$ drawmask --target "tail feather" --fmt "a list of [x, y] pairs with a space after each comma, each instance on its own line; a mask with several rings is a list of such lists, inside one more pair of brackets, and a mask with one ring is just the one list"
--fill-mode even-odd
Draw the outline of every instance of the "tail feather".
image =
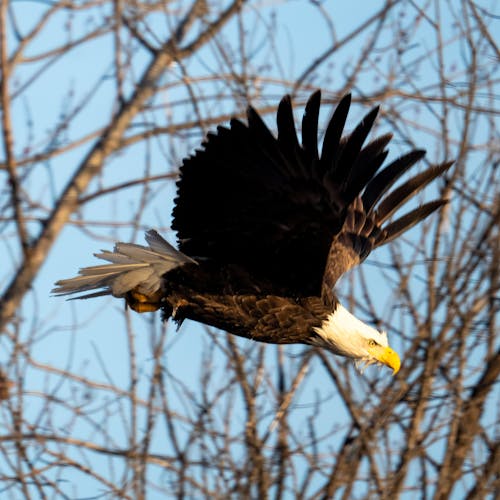
[[[81, 275], [89, 276], [96, 275], [94, 276], [101, 275], [118, 274], [124, 271], [129, 271], [135, 268], [148, 267], [150, 264], [144, 263], [129, 262], [131, 263], [115, 264], [107, 264], [83, 268], [79, 271]], [[100, 254], [94, 254], [97, 256]]]
[[[127, 265], [128, 264], [133, 264], [134, 262], [130, 257], [110, 251], [102, 250], [101, 253], [97, 253], [93, 255], [98, 258], [118, 265], [121, 264]], [[102, 267], [100, 266], [94, 266], [92, 268]]]
[[116, 297], [123, 297], [130, 291], [134, 290], [146, 295], [153, 294], [161, 288], [163, 275], [175, 268], [187, 263], [196, 263], [194, 260], [177, 250], [153, 230], [146, 232], [147, 247], [130, 243], [116, 243], [113, 253], [105, 250], [95, 256], [109, 262], [108, 264], [86, 267], [79, 270], [79, 276], [72, 278], [57, 281], [52, 292], [57, 295], [67, 295], [89, 291], [99, 290], [95, 293], [73, 298], [86, 298], [110, 294]]

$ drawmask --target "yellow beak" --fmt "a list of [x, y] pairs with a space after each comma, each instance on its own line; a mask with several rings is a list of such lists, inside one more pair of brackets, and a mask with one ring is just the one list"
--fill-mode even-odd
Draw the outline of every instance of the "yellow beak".
[[398, 355], [394, 350], [389, 347], [381, 347], [373, 351], [373, 355], [377, 358], [377, 360], [381, 363], [393, 369], [393, 376], [397, 374], [400, 368], [401, 363], [400, 359]]

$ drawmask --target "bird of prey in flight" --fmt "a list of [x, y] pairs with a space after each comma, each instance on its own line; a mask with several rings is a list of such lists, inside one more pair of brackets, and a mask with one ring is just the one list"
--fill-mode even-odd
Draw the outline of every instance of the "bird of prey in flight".
[[297, 139], [290, 96], [282, 98], [277, 111], [277, 138], [272, 134], [254, 108], [248, 107], [246, 124], [237, 119], [209, 134], [201, 148], [183, 162], [177, 187], [172, 228], [177, 232], [178, 248], [174, 248], [153, 229], [146, 233], [147, 246], [117, 242], [113, 251], [103, 251], [95, 256], [109, 263], [81, 269], [78, 277], [58, 281], [54, 293], [61, 295], [91, 292], [74, 298], [86, 298], [109, 294], [124, 298], [130, 307], [137, 312], [162, 310], [165, 318], [171, 317], [179, 323], [187, 318], [257, 341], [279, 344], [300, 343], [320, 347], [363, 364], [380, 363], [398, 371], [401, 359], [389, 346], [387, 335], [356, 318], [341, 305], [334, 291], [337, 280], [347, 271], [362, 262], [372, 250], [391, 241], [446, 203], [443, 199], [428, 202], [394, 219], [393, 214], [412, 197], [449, 168], [452, 163], [429, 167], [393, 189], [393, 184], [426, 154], [424, 150], [413, 150], [382, 168], [391, 134], [381, 136], [364, 145], [379, 109], [371, 110], [349, 135], [342, 135], [351, 101], [350, 94], [341, 99], [327, 126], [320, 152], [318, 148], [318, 120], [321, 94], [317, 90], [308, 100], [302, 122], [302, 141]]

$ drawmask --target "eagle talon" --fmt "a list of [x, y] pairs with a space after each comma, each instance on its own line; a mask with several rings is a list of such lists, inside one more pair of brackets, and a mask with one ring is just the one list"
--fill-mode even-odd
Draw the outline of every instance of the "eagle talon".
[[341, 306], [333, 290], [339, 278], [350, 269], [359, 264], [376, 248], [391, 241], [447, 203], [446, 198], [423, 203], [395, 220], [391, 217], [405, 203], [451, 167], [449, 162], [422, 171], [391, 190], [394, 183], [425, 155], [425, 150], [418, 149], [403, 155], [381, 170], [392, 135], [386, 134], [363, 146], [374, 124], [378, 106], [368, 113], [350, 135], [341, 137], [351, 103], [350, 94], [341, 99], [327, 126], [320, 156], [317, 145], [321, 94], [316, 90], [308, 100], [302, 124], [302, 146], [297, 136], [290, 96], [284, 96], [278, 107], [277, 120], [278, 136], [273, 136], [254, 108], [248, 107], [248, 125], [234, 118], [229, 128], [219, 127], [217, 133], [209, 134], [201, 147], [181, 164], [171, 228], [177, 232], [178, 250], [153, 230], [146, 231], [147, 247], [133, 243], [117, 242], [113, 251], [103, 251], [95, 256], [110, 263], [81, 269], [78, 277], [57, 281], [54, 292], [59, 295], [90, 292], [75, 298], [87, 298], [110, 294], [124, 299], [133, 310], [140, 313], [161, 310], [163, 319], [173, 317], [178, 326], [187, 318], [259, 341], [279, 344], [300, 343], [321, 347], [358, 361], [357, 365], [384, 364], [397, 373], [401, 364], [398, 355], [389, 347], [387, 335], [363, 322]]
[[162, 295], [159, 290], [152, 295], [148, 296], [137, 291], [133, 290], [128, 292], [125, 297], [127, 305], [133, 310], [138, 313], [151, 312], [157, 311], [161, 306]]
[[[185, 308], [185, 307], [189, 305], [188, 301], [184, 299], [180, 299], [182, 300], [179, 300], [173, 309], [172, 313], [172, 317], [174, 320], [178, 320], [179, 319], [178, 317], [179, 309]], [[183, 318], [180, 318], [181, 322]]]

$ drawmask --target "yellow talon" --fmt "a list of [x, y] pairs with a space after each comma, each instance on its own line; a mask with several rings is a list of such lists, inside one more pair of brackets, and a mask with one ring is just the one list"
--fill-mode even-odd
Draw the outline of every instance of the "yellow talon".
[[140, 313], [157, 311], [160, 307], [160, 305], [156, 303], [142, 303], [130, 304], [129, 302], [129, 306], [136, 312]]
[[160, 290], [149, 296], [143, 294], [137, 291], [131, 290], [133, 291], [128, 292], [125, 298], [128, 306], [136, 312], [140, 313], [149, 312], [153, 312], [157, 310], [161, 307], [161, 303], [162, 295]]

